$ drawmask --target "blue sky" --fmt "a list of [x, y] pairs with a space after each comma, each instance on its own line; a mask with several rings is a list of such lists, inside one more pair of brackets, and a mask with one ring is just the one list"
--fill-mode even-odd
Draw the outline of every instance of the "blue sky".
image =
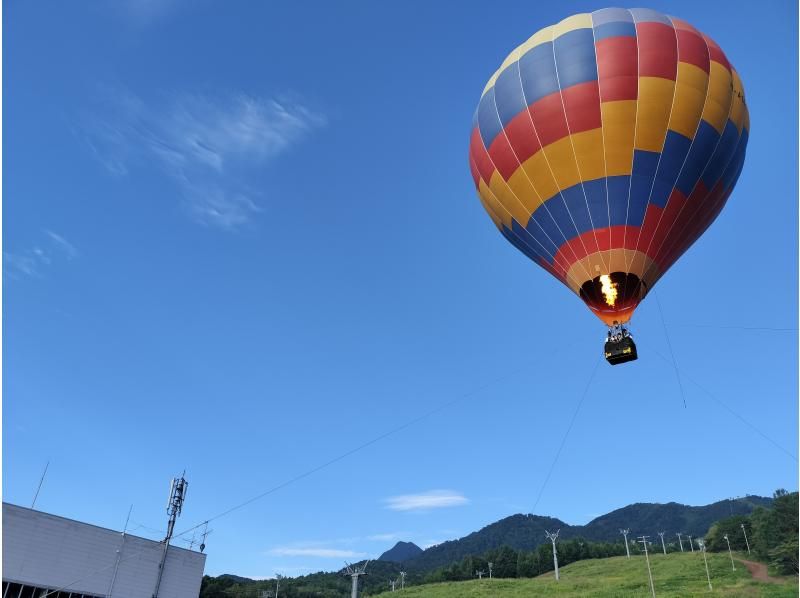
[[[190, 486], [180, 532], [452, 401], [451, 405], [347, 457], [209, 524], [207, 572], [261, 577], [340, 568], [342, 561], [378, 555], [402, 538], [424, 546], [462, 536], [506, 515], [531, 511], [595, 364], [605, 329], [575, 296], [504, 241], [481, 208], [469, 174], [467, 151], [472, 114], [484, 83], [510, 50], [538, 29], [572, 14], [602, 7], [585, 2], [425, 3], [229, 3], [170, 0], [4, 3], [3, 500], [29, 506], [45, 463], [51, 462], [36, 508], [119, 530], [132, 503], [131, 530], [159, 538], [169, 479], [185, 468]], [[536, 511], [576, 524], [635, 501], [703, 504], [727, 497], [797, 487], [797, 462], [775, 445], [797, 454], [797, 113], [797, 8], [792, 2], [675, 2], [650, 6], [689, 21], [719, 42], [745, 81], [752, 124], [744, 173], [720, 218], [656, 287], [681, 379], [684, 403], [654, 294], [638, 310], [633, 325], [640, 361], [613, 369], [601, 362]]]

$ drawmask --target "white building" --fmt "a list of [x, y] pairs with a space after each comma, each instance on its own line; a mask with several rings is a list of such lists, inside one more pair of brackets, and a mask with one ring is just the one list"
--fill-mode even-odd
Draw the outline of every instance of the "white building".
[[[46, 595], [51, 598], [151, 598], [154, 592], [164, 545], [158, 542], [3, 502], [2, 514], [2, 598], [39, 598]], [[158, 598], [197, 598], [200, 590], [206, 554], [173, 546], [169, 546], [159, 591]]]

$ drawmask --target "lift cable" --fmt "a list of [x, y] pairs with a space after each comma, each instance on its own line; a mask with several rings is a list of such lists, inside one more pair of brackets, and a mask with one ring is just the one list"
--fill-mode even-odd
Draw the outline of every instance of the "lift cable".
[[[724, 408], [743, 423], [777, 448], [795, 461], [799, 461], [797, 457], [765, 433], [712, 393], [688, 375], [684, 374], [684, 377], [695, 385], [699, 389]], [[669, 359], [653, 348], [652, 352], [666, 362], [670, 363]]]
[[680, 374], [672, 347], [670, 339], [665, 321], [661, 304], [657, 292], [654, 290], [653, 292], [659, 312], [667, 343], [672, 360], [672, 365], [674, 369], [680, 390], [684, 408], [687, 409], [685, 394]]
[[[416, 417], [316, 466], [290, 478], [273, 487], [195, 525], [175, 535], [174, 538], [178, 538], [212, 521], [225, 516], [263, 498], [312, 475], [362, 450], [404, 430], [450, 407], [516, 375], [529, 369], [531, 365], [530, 360], [522, 365], [496, 378], [431, 409]], [[563, 346], [552, 353], [554, 355], [560, 351], [576, 344], [581, 341], [575, 341]], [[537, 359], [536, 364], [542, 361]]]
[[725, 325], [701, 324], [689, 324], [682, 323], [678, 324], [670, 324], [671, 326], [685, 328], [725, 329], [736, 330], [759, 331], [790, 332], [798, 332], [798, 328], [794, 327], [786, 327], [744, 326]]
[[561, 440], [560, 444], [544, 480], [541, 486], [531, 512], [534, 514], [552, 474], [568, 437], [591, 386], [599, 365], [602, 355], [596, 361], [586, 385], [578, 403], [573, 413], [570, 421]]

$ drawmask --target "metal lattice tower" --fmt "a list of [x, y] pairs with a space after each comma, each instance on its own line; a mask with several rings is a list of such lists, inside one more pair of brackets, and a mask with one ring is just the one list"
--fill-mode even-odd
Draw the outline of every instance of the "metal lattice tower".
[[173, 478], [171, 482], [170, 495], [167, 504], [167, 513], [169, 517], [166, 536], [162, 542], [163, 546], [163, 550], [159, 566], [157, 579], [152, 598], [158, 598], [159, 589], [163, 574], [169, 544], [172, 538], [175, 523], [177, 518], [180, 514], [188, 491], [188, 483], [185, 478], [185, 470], [179, 478]]
[[346, 568], [345, 576], [350, 576], [352, 580], [351, 594], [351, 598], [358, 598], [358, 578], [361, 576], [368, 575], [366, 572], [366, 567], [370, 561], [366, 561], [362, 566], [354, 566], [345, 562]]
[[556, 541], [560, 532], [560, 529], [553, 534], [546, 530], [546, 537], [551, 540], [553, 548], [553, 554], [555, 577], [556, 581], [560, 580], [559, 579], [559, 572], [557, 554]]
[[619, 529], [620, 533], [624, 536], [626, 550], [627, 558], [630, 559], [630, 555], [629, 548], [627, 540], [627, 536], [630, 532], [630, 529]]

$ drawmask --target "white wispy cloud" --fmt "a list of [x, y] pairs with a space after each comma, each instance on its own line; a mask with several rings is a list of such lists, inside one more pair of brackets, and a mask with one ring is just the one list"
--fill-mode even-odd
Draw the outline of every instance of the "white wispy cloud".
[[270, 554], [278, 556], [297, 556], [327, 558], [366, 558], [367, 554], [351, 550], [320, 547], [277, 547], [270, 550]]
[[228, 230], [236, 229], [249, 222], [261, 209], [251, 180], [254, 173], [276, 157], [302, 141], [313, 131], [326, 125], [326, 117], [289, 96], [263, 98], [238, 93], [213, 97], [200, 94], [174, 94], [160, 101], [146, 102], [134, 94], [116, 89], [104, 89], [98, 107], [82, 128], [84, 138], [93, 155], [112, 175], [125, 176], [135, 167], [157, 167], [178, 188], [187, 212], [198, 222]]
[[3, 251], [4, 272], [14, 278], [24, 276], [38, 278], [42, 276], [47, 268], [51, 267], [55, 262], [63, 259], [71, 260], [77, 257], [79, 253], [76, 247], [62, 236], [44, 228], [41, 243], [25, 249], [10, 251]]
[[461, 493], [449, 490], [432, 490], [424, 493], [390, 497], [384, 500], [388, 509], [399, 511], [422, 510], [460, 506], [466, 504], [470, 501]]
[[78, 256], [78, 251], [76, 247], [62, 236], [50, 230], [44, 229], [44, 233], [48, 236], [54, 246], [65, 255], [66, 258], [70, 260]]

